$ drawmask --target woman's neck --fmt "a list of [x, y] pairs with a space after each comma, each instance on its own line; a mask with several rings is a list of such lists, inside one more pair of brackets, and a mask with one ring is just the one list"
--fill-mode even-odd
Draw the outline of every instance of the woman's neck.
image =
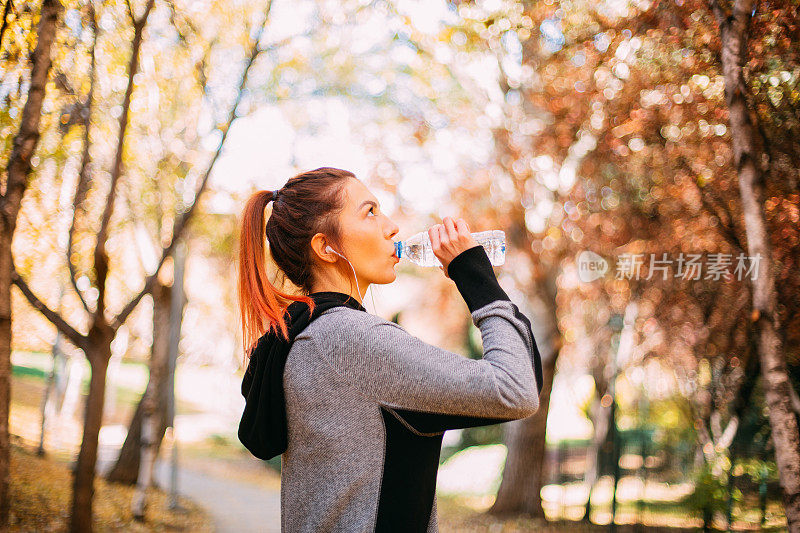
[[[346, 278], [342, 273], [331, 268], [316, 272], [311, 292], [323, 292], [327, 291], [343, 293], [352, 297], [357, 300], [363, 306], [362, 298], [370, 284], [362, 280], [358, 280], [354, 279], [352, 273]], [[361, 294], [358, 293], [360, 288]]]
[[363, 301], [355, 287], [351, 289], [348, 287], [344, 287], [332, 284], [319, 283], [313, 287], [311, 293], [322, 292], [337, 292], [348, 295], [357, 300], [359, 304], [363, 305]]

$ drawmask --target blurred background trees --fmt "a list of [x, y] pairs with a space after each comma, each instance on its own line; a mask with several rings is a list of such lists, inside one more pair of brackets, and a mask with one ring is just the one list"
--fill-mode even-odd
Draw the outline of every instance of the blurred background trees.
[[[7, 502], [9, 432], [21, 435], [8, 387], [13, 371], [31, 367], [29, 352], [49, 352], [60, 338], [65, 362], [87, 356], [91, 370], [73, 498], [73, 530], [89, 530], [96, 457], [109, 447], [108, 478], [134, 484], [140, 477], [143, 419], [158, 420], [143, 451], [158, 450], [166, 427], [168, 320], [172, 297], [172, 252], [179, 236], [188, 242], [186, 302], [177, 355], [175, 431], [180, 435], [189, 396], [220, 420], [235, 420], [240, 352], [232, 294], [235, 221], [243, 201], [252, 190], [279, 188], [294, 172], [325, 165], [351, 169], [373, 189], [405, 238], [449, 215], [466, 217], [473, 231], [504, 229], [508, 243], [507, 263], [496, 270], [502, 285], [531, 320], [544, 362], [545, 385], [538, 414], [506, 425], [449, 432], [442, 455], [443, 471], [463, 453], [504, 447], [487, 510], [496, 516], [523, 515], [614, 523], [615, 516], [642, 521], [663, 506], [689, 510], [705, 525], [760, 520], [780, 492], [791, 528], [800, 520], [799, 360], [800, 128], [800, 6], [795, 2], [702, 0], [414, 2], [410, 1], [292, 2], [66, 1], [61, 3], [6, 1], [0, 10], [0, 123], [2, 159], [3, 253], [0, 344], [0, 502]], [[395, 284], [373, 288], [364, 301], [371, 312], [397, 318], [410, 332], [442, 346], [480, 357], [480, 342], [451, 283], [426, 270], [401, 263]], [[121, 412], [114, 413], [120, 364], [138, 361], [152, 366]], [[206, 365], [226, 376], [208, 405], [180, 378]], [[57, 354], [47, 359], [54, 381], [82, 383]], [[607, 272], [592, 281], [582, 276], [586, 251], [605, 261]], [[685, 483], [686, 489], [654, 504], [658, 483]], [[42, 422], [36, 436], [46, 448], [60, 446]], [[103, 437], [116, 427], [121, 438]]]

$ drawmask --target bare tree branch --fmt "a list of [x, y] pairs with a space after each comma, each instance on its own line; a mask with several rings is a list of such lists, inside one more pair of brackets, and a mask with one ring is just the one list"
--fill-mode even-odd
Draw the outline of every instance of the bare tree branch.
[[[710, 190], [701, 187], [690, 177], [696, 174], [685, 157], [681, 155], [678, 159], [681, 165], [690, 175], [689, 183], [696, 189], [703, 205], [707, 212], [717, 217], [719, 221], [719, 232], [726, 240], [730, 245], [740, 252], [744, 252], [745, 249], [735, 230], [734, 217], [723, 201], [718, 201], [714, 198]], [[720, 216], [723, 212], [725, 216]]]
[[143, 34], [146, 23], [154, 4], [154, 0], [148, 0], [143, 16], [134, 25], [134, 35], [131, 54], [128, 67], [128, 80], [122, 106], [122, 110], [119, 122], [116, 151], [111, 172], [110, 186], [98, 233], [94, 256], [94, 267], [98, 292], [95, 315], [97, 321], [105, 309], [105, 288], [108, 271], [108, 258], [106, 247], [110, 221], [113, 213], [117, 187], [122, 171], [122, 163], [131, 100], [134, 84], [134, 79], [139, 67], [139, 52], [141, 47]]
[[8, 26], [8, 18], [10, 13], [13, 6], [12, 0], [7, 0], [4, 7], [3, 12], [3, 16], [2, 25], [0, 25], [0, 49], [2, 46], [2, 39], [5, 32]]
[[146, 279], [144, 287], [123, 309], [111, 323], [114, 329], [118, 328], [135, 308], [142, 297], [150, 291], [160, 269], [179, 240], [183, 231], [190, 219], [206, 186], [211, 173], [220, 155], [232, 123], [236, 117], [236, 112], [241, 101], [247, 82], [250, 70], [261, 51], [259, 43], [271, 10], [272, 0], [269, 0], [265, 9], [264, 14], [257, 33], [251, 43], [250, 50], [238, 88], [237, 96], [231, 106], [226, 124], [222, 128], [222, 136], [217, 148], [208, 166], [205, 171], [193, 201], [189, 208], [178, 216], [174, 224], [170, 243], [163, 248], [162, 255], [153, 273]]
[[12, 283], [18, 287], [31, 305], [45, 316], [63, 334], [78, 348], [84, 350], [86, 347], [86, 336], [80, 333], [63, 319], [59, 314], [48, 307], [34, 294], [27, 284], [18, 273], [12, 264], [11, 278]]
[[93, 312], [77, 284], [77, 274], [75, 266], [72, 260], [72, 253], [74, 242], [76, 223], [80, 212], [84, 211], [83, 206], [91, 181], [91, 177], [89, 173], [89, 166], [91, 162], [90, 147], [90, 135], [91, 115], [93, 104], [93, 96], [96, 79], [96, 48], [98, 33], [95, 10], [93, 4], [89, 1], [89, 18], [93, 33], [93, 40], [90, 52], [90, 73], [89, 88], [86, 102], [81, 111], [84, 129], [83, 134], [83, 150], [80, 170], [73, 202], [73, 211], [72, 220], [68, 234], [66, 258], [69, 271], [70, 283], [78, 296], [85, 310], [91, 315]]
[[[178, 22], [178, 12], [176, 11], [174, 1], [168, 0], [166, 3], [169, 9], [170, 22], [175, 29], [182, 43], [186, 44], [188, 41], [188, 37], [179, 26]], [[180, 17], [180, 23], [187, 25], [193, 34], [197, 34], [199, 33], [197, 28], [188, 17]]]
[[132, 5], [131, 4], [131, 0], [125, 0], [128, 15], [133, 26], [135, 27], [138, 25], [138, 21], [133, 11]]

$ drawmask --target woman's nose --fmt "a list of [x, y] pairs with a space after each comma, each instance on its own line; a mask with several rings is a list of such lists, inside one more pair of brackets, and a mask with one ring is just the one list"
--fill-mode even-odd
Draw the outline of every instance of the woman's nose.
[[391, 221], [389, 238], [393, 238], [399, 231], [399, 227]]

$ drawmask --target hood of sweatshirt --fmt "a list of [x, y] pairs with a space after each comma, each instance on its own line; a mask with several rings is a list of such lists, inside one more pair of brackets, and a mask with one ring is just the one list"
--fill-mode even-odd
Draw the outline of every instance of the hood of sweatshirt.
[[288, 354], [295, 337], [325, 310], [339, 306], [345, 306], [365, 312], [365, 308], [353, 297], [344, 293], [332, 291], [323, 291], [309, 294], [315, 304], [313, 314], [306, 302], [293, 302], [287, 308], [284, 315], [286, 320], [289, 336], [288, 340], [271, 330], [264, 334], [258, 341], [252, 353], [242, 381], [241, 391], [246, 401], [238, 431], [239, 440], [255, 456], [266, 461], [284, 452], [288, 444], [288, 433], [285, 400], [283, 385], [283, 373]]

